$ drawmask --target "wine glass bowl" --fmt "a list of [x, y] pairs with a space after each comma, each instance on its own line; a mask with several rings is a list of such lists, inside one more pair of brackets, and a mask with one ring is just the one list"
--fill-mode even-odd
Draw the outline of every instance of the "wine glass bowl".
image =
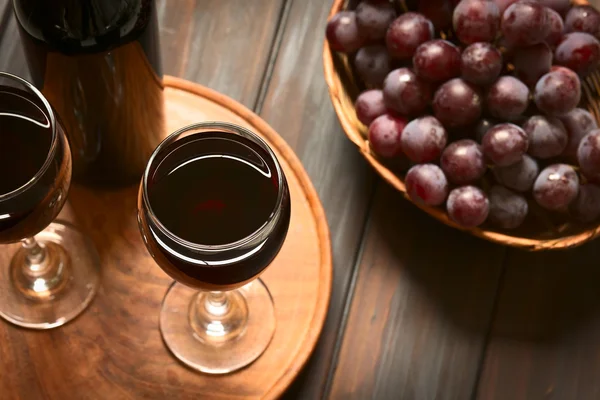
[[21, 82], [3, 79], [0, 91], [0, 102], [3, 114], [14, 115], [0, 127], [0, 144], [9, 150], [0, 161], [2, 170], [7, 172], [0, 182], [0, 213], [0, 243], [13, 243], [35, 235], [51, 223], [56, 217], [66, 201], [71, 179], [71, 153], [61, 123], [54, 118], [54, 114], [44, 113], [44, 108], [50, 106], [31, 93], [19, 88]]
[[251, 363], [263, 353], [272, 338], [276, 323], [272, 300], [267, 288], [258, 277], [273, 261], [283, 245], [290, 224], [291, 206], [287, 181], [274, 153], [262, 139], [246, 129], [232, 124], [217, 122], [207, 122], [186, 127], [172, 134], [159, 145], [151, 157], [141, 182], [138, 199], [138, 222], [144, 243], [159, 267], [176, 281], [170, 288], [163, 302], [160, 320], [161, 333], [166, 345], [179, 360], [199, 371], [216, 374], [232, 372]]
[[[150, 216], [147, 207], [142, 201], [138, 205], [139, 209], [138, 220], [144, 242], [150, 254], [163, 271], [175, 280], [189, 287], [205, 291], [226, 291], [238, 289], [257, 278], [272, 261], [278, 253], [283, 241], [273, 246], [267, 246], [257, 249], [260, 243], [252, 242], [242, 246], [224, 248], [219, 251], [205, 252], [194, 246], [187, 246], [179, 241], [169, 238], [168, 232], [161, 231]], [[286, 226], [289, 222], [290, 213], [289, 200], [288, 199], [285, 214], [282, 218], [288, 222], [280, 221], [276, 228], [277, 234], [285, 237]], [[254, 251], [253, 255], [245, 261], [221, 265], [220, 267], [211, 266], [211, 262], [218, 262], [225, 259], [233, 259], [242, 257]], [[187, 262], [178, 257], [185, 257], [189, 259], [195, 259], [198, 263]], [[143, 199], [143, 193], [138, 196]]]
[[[237, 221], [236, 225], [218, 227], [227, 217], [217, 217], [213, 224], [203, 236], [212, 241], [217, 234], [219, 243], [198, 243], [189, 241], [190, 231], [205, 230], [193, 223], [206, 224], [213, 213], [223, 213], [220, 207], [234, 208], [242, 206], [259, 214], [261, 210], [254, 209], [258, 205], [239, 204], [248, 201], [247, 197], [235, 204], [224, 204], [219, 195], [228, 193], [208, 193], [212, 190], [209, 186], [199, 188], [202, 193], [197, 193], [190, 187], [199, 183], [187, 180], [181, 183], [182, 193], [190, 200], [180, 197], [174, 204], [170, 196], [175, 196], [172, 186], [156, 189], [158, 182], [181, 165], [194, 158], [208, 157], [217, 153], [237, 152], [237, 143], [230, 142], [214, 132], [205, 131], [207, 125], [203, 125], [202, 131], [195, 136], [188, 128], [179, 135], [175, 134], [165, 140], [153, 155], [141, 186], [138, 201], [140, 229], [146, 246], [161, 268], [174, 279], [188, 286], [201, 290], [231, 290], [236, 289], [255, 279], [269, 265], [281, 248], [288, 229], [290, 216], [290, 202], [287, 184], [279, 165], [274, 163], [274, 155], [264, 152], [256, 157], [256, 164], [262, 164], [274, 177], [265, 182], [277, 197], [255, 198], [257, 202], [273, 203], [252, 221]], [[177, 202], [187, 203], [188, 210], [182, 210], [183, 216], [173, 216], [174, 208], [183, 206]], [[252, 139], [239, 135], [235, 139], [244, 141], [243, 146], [250, 145]], [[261, 152], [261, 146], [254, 146], [254, 151]], [[177, 227], [179, 217], [185, 223]], [[212, 175], [218, 175], [217, 171], [207, 171]], [[193, 220], [196, 213], [201, 213], [197, 220]], [[224, 133], [225, 138], [236, 133]], [[174, 229], [179, 229], [176, 235]]]
[[37, 329], [50, 329], [61, 325], [75, 318], [89, 305], [97, 290], [99, 279], [99, 259], [94, 247], [85, 236], [70, 224], [53, 222], [66, 202], [71, 180], [71, 153], [64, 129], [51, 106], [41, 93], [30, 83], [14, 75], [0, 72], [0, 168], [5, 171], [0, 179], [0, 244], [6, 244], [0, 256], [0, 316], [15, 325]]

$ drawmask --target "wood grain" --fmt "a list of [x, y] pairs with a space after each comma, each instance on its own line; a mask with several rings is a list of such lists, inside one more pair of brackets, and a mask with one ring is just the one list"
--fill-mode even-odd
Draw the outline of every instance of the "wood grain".
[[365, 238], [365, 246], [343, 343], [330, 395], [334, 399], [468, 399], [476, 382], [478, 368], [494, 302], [504, 252], [504, 248], [456, 231], [439, 223], [405, 200], [386, 183], [378, 186], [371, 219]]
[[0, 0], [0, 34], [0, 70], [18, 75], [26, 79], [31, 78], [26, 64], [25, 56], [17, 28], [17, 24], [13, 13], [11, 0]]
[[[263, 74], [267, 64], [274, 35], [277, 28], [281, 9], [284, 0], [261, 0], [249, 2], [244, 0], [156, 0], [159, 22], [164, 73], [185, 78], [202, 84], [225, 94], [247, 106], [253, 106], [262, 84]], [[0, 70], [11, 72], [27, 78], [29, 75], [11, 7], [11, 1], [0, 0], [0, 11], [5, 11], [2, 27], [0, 41]]]
[[284, 0], [258, 0], [254, 1], [242, 0], [156, 0], [159, 13], [162, 55], [165, 67], [165, 73], [194, 81], [221, 92], [239, 101], [246, 106], [253, 107], [261, 85]]
[[[160, 302], [171, 280], [158, 268], [143, 246], [136, 222], [136, 187], [110, 191], [99, 191], [79, 186], [73, 187], [69, 199], [70, 207], [63, 216], [68, 216], [92, 238], [98, 249], [102, 262], [102, 286], [90, 308], [74, 321], [58, 329], [42, 332], [19, 329], [7, 323], [0, 323], [1, 398], [95, 399], [176, 399], [273, 399], [280, 395], [301, 369], [315, 345], [324, 322], [331, 288], [332, 270], [330, 242], [324, 213], [312, 184], [293, 152], [278, 135], [254, 114], [221, 95], [190, 83], [166, 78], [168, 132], [197, 121], [222, 120], [246, 126], [265, 138], [280, 159], [290, 187], [292, 214], [288, 237], [279, 255], [262, 276], [276, 304], [277, 329], [269, 348], [256, 362], [238, 373], [217, 377], [200, 374], [188, 369], [174, 359], [163, 345], [158, 328]], [[4, 247], [1, 258], [4, 265], [11, 251]]]
[[320, 0], [296, 0], [291, 3], [277, 60], [274, 66], [270, 84], [262, 106], [261, 116], [289, 143], [299, 157], [315, 185], [326, 210], [332, 237], [334, 260], [334, 281], [331, 301], [327, 321], [315, 353], [302, 375], [286, 394], [288, 398], [307, 399], [316, 399], [321, 397], [334, 355], [344, 309], [359, 248], [369, 202], [373, 188], [373, 174], [355, 148], [343, 134], [327, 93], [326, 83], [323, 78], [322, 55], [323, 32], [331, 2]]
[[600, 398], [600, 382], [597, 372], [600, 368], [600, 302], [598, 256], [600, 252], [600, 242], [596, 241], [581, 248], [567, 251], [539, 254], [529, 254], [518, 251], [511, 251], [508, 257], [506, 270], [499, 295], [497, 311], [494, 320], [478, 393], [479, 399], [567, 399], [590, 400]]

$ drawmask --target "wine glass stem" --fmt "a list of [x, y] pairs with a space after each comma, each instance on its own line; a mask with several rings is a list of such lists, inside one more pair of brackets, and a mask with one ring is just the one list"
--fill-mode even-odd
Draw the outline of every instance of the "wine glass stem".
[[248, 315], [248, 309], [244, 298], [238, 290], [224, 292], [215, 291], [207, 292], [199, 292], [195, 297], [190, 306], [190, 312], [189, 317], [192, 328], [195, 332], [197, 338], [206, 343], [211, 343], [215, 345], [219, 345], [225, 342], [233, 340], [237, 338], [245, 332]]
[[22, 240], [22, 247], [26, 250], [27, 254], [27, 262], [25, 263], [25, 267], [35, 274], [41, 273], [40, 268], [46, 266], [47, 268], [47, 263], [42, 262], [46, 259], [46, 250], [44, 247], [40, 246], [38, 241], [33, 237]]
[[34, 237], [23, 240], [21, 249], [14, 255], [11, 264], [11, 275], [13, 286], [25, 296], [34, 299], [43, 300], [50, 299], [63, 289], [68, 282], [68, 257], [62, 248], [52, 243], [48, 243], [41, 245]]
[[210, 291], [206, 297], [204, 306], [207, 312], [212, 315], [216, 317], [223, 316], [227, 314], [230, 308], [230, 304], [228, 299], [225, 293], [216, 291]]

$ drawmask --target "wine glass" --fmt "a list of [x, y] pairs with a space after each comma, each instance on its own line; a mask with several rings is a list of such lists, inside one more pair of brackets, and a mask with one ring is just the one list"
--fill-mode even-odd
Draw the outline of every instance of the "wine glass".
[[39, 329], [47, 329], [59, 326], [73, 319], [89, 305], [97, 290], [99, 279], [99, 258], [93, 246], [85, 236], [68, 223], [52, 222], [60, 212], [67, 198], [71, 177], [71, 152], [62, 126], [49, 103], [35, 87], [20, 77], [0, 71], [0, 169], [3, 173], [0, 177], [0, 244], [8, 244], [0, 254], [0, 316], [18, 326]]
[[228, 373], [246, 366], [258, 358], [266, 349], [274, 334], [276, 323], [273, 301], [266, 286], [258, 277], [277, 255], [283, 244], [289, 227], [291, 208], [287, 182], [276, 156], [262, 139], [243, 127], [221, 122], [207, 122], [186, 127], [172, 134], [161, 143], [151, 157], [141, 182], [138, 199], [138, 219], [141, 233], [148, 251], [161, 268], [176, 281], [169, 288], [163, 301], [160, 316], [160, 329], [165, 344], [178, 359], [193, 369], [212, 374]]

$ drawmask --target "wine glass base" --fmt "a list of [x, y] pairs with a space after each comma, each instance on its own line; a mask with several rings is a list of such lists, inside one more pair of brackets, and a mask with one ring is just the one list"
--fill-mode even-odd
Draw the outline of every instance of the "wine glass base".
[[190, 318], [190, 309], [196, 301], [199, 291], [175, 282], [171, 285], [163, 301], [160, 317], [160, 328], [163, 340], [168, 348], [176, 358], [191, 368], [207, 374], [224, 374], [233, 372], [249, 365], [264, 353], [272, 339], [276, 328], [276, 322], [275, 311], [272, 298], [267, 288], [259, 278], [237, 290], [245, 301], [247, 308], [247, 321], [242, 332], [230, 340], [224, 341], [218, 337], [213, 340], [202, 338], [193, 328]]
[[35, 237], [39, 244], [47, 249], [49, 258], [59, 266], [60, 273], [56, 277], [56, 285], [50, 286], [41, 280], [30, 287], [25, 287], [18, 279], [20, 266], [25, 258], [24, 250], [19, 243], [5, 246], [0, 257], [0, 316], [11, 323], [22, 327], [34, 329], [50, 329], [63, 325], [77, 317], [90, 304], [98, 289], [100, 275], [98, 254], [92, 242], [78, 230], [68, 223], [54, 222]]

